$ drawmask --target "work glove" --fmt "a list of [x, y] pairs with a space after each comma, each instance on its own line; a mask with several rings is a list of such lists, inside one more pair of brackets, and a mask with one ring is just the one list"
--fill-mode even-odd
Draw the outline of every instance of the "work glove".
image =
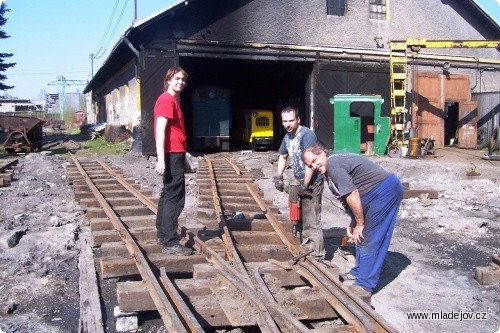
[[273, 182], [275, 187], [278, 191], [283, 192], [285, 183], [284, 185], [283, 177], [281, 176], [274, 176], [273, 178]]
[[304, 197], [311, 196], [312, 194], [312, 189], [311, 189], [307, 187], [302, 184], [298, 189], [298, 193], [299, 197]]

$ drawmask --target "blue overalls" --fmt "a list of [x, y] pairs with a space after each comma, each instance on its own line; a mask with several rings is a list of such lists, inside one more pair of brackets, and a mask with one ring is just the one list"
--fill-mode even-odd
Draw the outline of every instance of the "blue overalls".
[[371, 292], [374, 290], [379, 280], [381, 271], [391, 240], [404, 190], [398, 178], [395, 175], [391, 174], [369, 192], [362, 196], [361, 200], [365, 222], [363, 233], [364, 239], [361, 243], [356, 245], [356, 263], [349, 273], [356, 276], [355, 285], [363, 287], [366, 291]]

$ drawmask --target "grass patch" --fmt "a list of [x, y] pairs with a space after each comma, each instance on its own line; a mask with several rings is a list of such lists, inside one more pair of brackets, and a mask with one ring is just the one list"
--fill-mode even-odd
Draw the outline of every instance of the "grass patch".
[[98, 138], [86, 141], [82, 143], [82, 147], [87, 150], [91, 153], [97, 156], [108, 155], [121, 155], [126, 153], [130, 150], [131, 146], [131, 142], [129, 140], [119, 143], [113, 144], [106, 142], [104, 138]]

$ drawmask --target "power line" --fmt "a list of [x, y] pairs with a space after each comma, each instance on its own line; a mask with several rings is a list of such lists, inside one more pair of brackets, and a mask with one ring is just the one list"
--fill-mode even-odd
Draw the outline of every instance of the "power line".
[[109, 44], [111, 40], [111, 39], [114, 35], [119, 23], [120, 23], [123, 16], [125, 10], [128, 4], [128, 1], [130, 0], [126, 0], [122, 8], [122, 10], [119, 17], [118, 18], [116, 22], [112, 32], [109, 37], [107, 42], [106, 45], [110, 45]]
[[[105, 53], [109, 44], [110, 44], [111, 40], [115, 35], [118, 26], [121, 22], [124, 12], [128, 4], [129, 0], [124, 1], [121, 11], [114, 25], [113, 30], [109, 34], [109, 29], [116, 13], [117, 5], [118, 7], [119, 0], [116, 0], [114, 8], [110, 19], [107, 26], [106, 31], [101, 40], [100, 44], [101, 44], [98, 51], [91, 54], [91, 59], [98, 59], [102, 57]], [[104, 41], [107, 35], [107, 38], [105, 42]]]
[[104, 45], [103, 43], [108, 34], [111, 23], [113, 22], [116, 11], [119, 1], [120, 0], [116, 0], [115, 3], [111, 16], [109, 20], [105, 31], [98, 45], [98, 51], [91, 54], [95, 54], [95, 59], [99, 59], [97, 58], [103, 55], [99, 55]]
[[[102, 38], [100, 44], [98, 51], [90, 54], [89, 56], [91, 60], [91, 77], [92, 79], [94, 74], [93, 63], [93, 59], [99, 59], [106, 53], [107, 47], [111, 41], [111, 38], [113, 38], [116, 30], [123, 16], [123, 14], [127, 6], [129, 0], [125, 1], [120, 14], [117, 20], [111, 33], [108, 34], [110, 27], [115, 15], [119, 0], [116, 0], [114, 8], [110, 19], [107, 26], [105, 33]], [[104, 42], [106, 35], [108, 35], [106, 42]]]

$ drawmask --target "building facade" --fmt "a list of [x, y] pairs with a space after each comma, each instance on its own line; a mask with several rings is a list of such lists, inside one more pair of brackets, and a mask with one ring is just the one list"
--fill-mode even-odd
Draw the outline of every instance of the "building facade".
[[[271, 0], [191, 0], [181, 1], [145, 19], [134, 22], [117, 43], [107, 60], [87, 86], [84, 92], [92, 94], [94, 118], [99, 122], [144, 127], [143, 155], [154, 154], [153, 111], [155, 100], [162, 91], [165, 72], [170, 66], [182, 66], [189, 74], [189, 82], [181, 97], [189, 137], [191, 126], [191, 93], [194, 88], [207, 85], [220, 86], [230, 89], [232, 107], [237, 108], [269, 109], [274, 111], [276, 137], [280, 139], [279, 111], [290, 104], [300, 109], [302, 124], [313, 128], [323, 146], [333, 147], [333, 106], [328, 100], [338, 94], [374, 94], [383, 97], [382, 114], [391, 116], [390, 41], [416, 37], [431, 40], [500, 40], [500, 27], [470, 0], [445, 1], [439, 0], [340, 0], [281, 1]], [[447, 112], [459, 113], [460, 103], [471, 101], [471, 94], [500, 91], [500, 52], [494, 48], [423, 48], [419, 49], [417, 58], [408, 49], [405, 113], [405, 126], [411, 127], [422, 137], [433, 135], [437, 147], [445, 145], [447, 126], [456, 128], [457, 124], [446, 125]], [[372, 110], [360, 108], [353, 113], [368, 118], [373, 114]], [[430, 84], [436, 88], [429, 91], [425, 89]]]

